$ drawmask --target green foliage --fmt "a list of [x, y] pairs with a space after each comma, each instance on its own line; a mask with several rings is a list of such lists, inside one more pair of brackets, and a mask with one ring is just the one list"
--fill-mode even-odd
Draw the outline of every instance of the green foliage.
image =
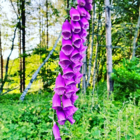
[[114, 88], [115, 98], [120, 100], [124, 100], [124, 98], [126, 98], [130, 97], [130, 93], [137, 98], [140, 96], [140, 60], [137, 58], [136, 58], [132, 60], [126, 60], [124, 59], [122, 63], [120, 65], [116, 65], [114, 69], [114, 71], [112, 77], [114, 81]]
[[[79, 97], [75, 104], [75, 106], [79, 108], [77, 112], [75, 113], [74, 118], [77, 121], [72, 125], [67, 121], [64, 126], [59, 126], [61, 132], [62, 140], [71, 140], [69, 139], [76, 140], [100, 140], [105, 139], [110, 140], [121, 139], [123, 140], [128, 139], [134, 139], [139, 140], [140, 136], [140, 116], [139, 107], [135, 105], [135, 100], [131, 97], [129, 101], [123, 103], [119, 101], [115, 101], [112, 96], [112, 100], [108, 100], [106, 96], [107, 95], [102, 83], [101, 86], [99, 84], [99, 88], [103, 88], [102, 90], [105, 94], [101, 94], [101, 89], [96, 91], [93, 97], [90, 90], [87, 96], [79, 92], [78, 95]], [[38, 139], [47, 140], [51, 140], [52, 136], [53, 115], [53, 111], [51, 107], [52, 105], [52, 94], [48, 93], [36, 94], [38, 95], [30, 94], [28, 95], [24, 102], [19, 102], [20, 94], [14, 94], [2, 96], [0, 98], [0, 109], [1, 107], [0, 114], [0, 139], [5, 140], [33, 139], [38, 140]]]

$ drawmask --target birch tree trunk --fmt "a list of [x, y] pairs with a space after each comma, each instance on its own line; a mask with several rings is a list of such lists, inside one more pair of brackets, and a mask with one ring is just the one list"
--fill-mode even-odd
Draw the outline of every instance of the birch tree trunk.
[[109, 0], [105, 0], [105, 15], [106, 31], [106, 44], [107, 60], [107, 84], [108, 96], [110, 95], [113, 90], [113, 82], [111, 78], [112, 68], [112, 47], [111, 32], [111, 13], [110, 6], [110, 2]]
[[94, 22], [96, 14], [95, 11], [95, 3], [94, 1], [93, 8], [93, 13], [92, 26], [92, 40], [90, 53], [89, 64], [88, 73], [87, 82], [87, 86], [88, 88], [89, 84], [91, 73], [91, 65], [93, 53], [94, 39]]
[[136, 44], [139, 31], [140, 21], [140, 0], [139, 1], [139, 12], [138, 23], [137, 24], [135, 33], [133, 43], [133, 51], [132, 58], [136, 57], [135, 56], [136, 48]]

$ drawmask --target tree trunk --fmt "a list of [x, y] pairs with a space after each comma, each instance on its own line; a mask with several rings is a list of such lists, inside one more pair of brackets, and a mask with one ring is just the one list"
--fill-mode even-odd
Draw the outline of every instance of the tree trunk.
[[49, 45], [48, 42], [49, 44], [49, 40], [48, 27], [48, 0], [46, 0], [46, 37], [47, 41], [46, 39], [46, 44], [47, 50]]
[[87, 86], [88, 88], [89, 84], [91, 73], [91, 65], [93, 52], [94, 40], [94, 27], [95, 13], [96, 15], [95, 10], [95, 3], [94, 1], [93, 8], [93, 13], [92, 26], [92, 39], [91, 48], [89, 62], [88, 74], [87, 81]]
[[110, 95], [113, 90], [113, 82], [111, 78], [112, 68], [112, 48], [111, 33], [111, 13], [110, 6], [110, 2], [109, 0], [105, 0], [105, 15], [106, 31], [106, 44], [107, 60], [107, 84], [108, 96]]

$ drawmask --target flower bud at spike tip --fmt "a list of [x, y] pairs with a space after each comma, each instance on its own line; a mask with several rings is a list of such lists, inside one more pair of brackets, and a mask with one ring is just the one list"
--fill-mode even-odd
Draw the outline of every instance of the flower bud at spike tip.
[[69, 39], [71, 36], [71, 25], [67, 19], [63, 24], [62, 27], [62, 35], [64, 39]]
[[78, 5], [83, 6], [85, 6], [86, 2], [85, 0], [77, 0]]
[[63, 37], [62, 42], [62, 51], [63, 51], [65, 55], [70, 55], [74, 49], [73, 45], [72, 47], [72, 42], [69, 38], [69, 40], [65, 40]]
[[56, 140], [61, 140], [59, 129], [59, 127], [55, 124], [57, 123], [54, 123], [53, 128], [53, 132], [55, 139]]
[[64, 125], [64, 124], [66, 120], [66, 119], [63, 109], [59, 110], [56, 110], [57, 118], [58, 118], [58, 122], [60, 125]]
[[70, 11], [70, 16], [73, 21], [79, 21], [80, 19], [80, 15], [77, 9], [76, 9], [72, 7]]
[[66, 56], [61, 50], [60, 53], [60, 60], [59, 65], [64, 69], [68, 68], [68, 67], [71, 63], [71, 62], [68, 56]]
[[52, 101], [52, 105], [53, 103], [52, 108], [56, 110], [63, 108], [61, 106], [61, 99], [59, 95], [58, 94], [54, 94]]
[[75, 33], [79, 33], [81, 30], [81, 26], [79, 22], [77, 21], [75, 21], [71, 20], [72, 31]]

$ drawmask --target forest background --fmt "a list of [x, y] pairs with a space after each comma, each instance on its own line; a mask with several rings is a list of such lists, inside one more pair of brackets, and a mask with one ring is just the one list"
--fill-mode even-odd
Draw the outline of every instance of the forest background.
[[[49, 140], [52, 139], [52, 124], [54, 117], [54, 111], [51, 109], [52, 103], [53, 90], [55, 86], [55, 80], [61, 69], [58, 64], [59, 60], [59, 53], [62, 46], [61, 43], [61, 38], [58, 38], [61, 31], [62, 24], [67, 17], [68, 19], [68, 10], [76, 4], [71, 0], [45, 0], [0, 0], [0, 69], [0, 77], [1, 81], [0, 88], [0, 140], [5, 140], [9, 139], [13, 140], [36, 139], [45, 139]], [[93, 10], [89, 13], [91, 14], [90, 27], [88, 31], [89, 34], [87, 40], [86, 46], [88, 46], [85, 62], [81, 71], [84, 75], [81, 83], [77, 86], [81, 89], [78, 93], [79, 98], [76, 102], [76, 106], [80, 109], [76, 112], [75, 117], [76, 123], [72, 126], [67, 122], [65, 127], [60, 127], [63, 140], [68, 139], [75, 140], [79, 139], [84, 140], [89, 140], [93, 139], [98, 140], [105, 139], [110, 140], [115, 139], [120, 140], [127, 139], [140, 140], [140, 105], [139, 101], [140, 93], [140, 17], [140, 0], [111, 0], [109, 8], [111, 11], [111, 21], [112, 27], [111, 31], [112, 41], [112, 51], [113, 69], [112, 78], [114, 87], [111, 96], [108, 95], [107, 86], [107, 70], [106, 35], [105, 12], [105, 5], [103, 0], [93, 0]], [[47, 62], [41, 69], [40, 71], [28, 92], [23, 103], [19, 99], [25, 89], [29, 83], [34, 73], [49, 54], [55, 45], [56, 47]], [[56, 45], [56, 39], [59, 39], [58, 43]]]

